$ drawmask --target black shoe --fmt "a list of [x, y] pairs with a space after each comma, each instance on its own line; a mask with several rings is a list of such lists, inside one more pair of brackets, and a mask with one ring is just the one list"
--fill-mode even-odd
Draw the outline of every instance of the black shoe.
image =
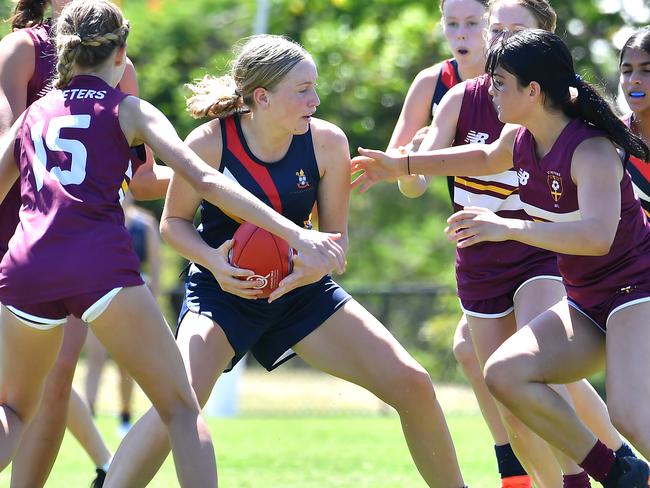
[[613, 468], [612, 473], [618, 472], [618, 476], [610, 481], [604, 484], [605, 488], [648, 488], [648, 480], [650, 476], [650, 468], [646, 462], [640, 459], [631, 457], [617, 458], [616, 463], [618, 465]]
[[101, 468], [97, 468], [96, 471], [96, 477], [92, 482], [90, 486], [90, 488], [102, 488], [107, 474], [105, 470]]

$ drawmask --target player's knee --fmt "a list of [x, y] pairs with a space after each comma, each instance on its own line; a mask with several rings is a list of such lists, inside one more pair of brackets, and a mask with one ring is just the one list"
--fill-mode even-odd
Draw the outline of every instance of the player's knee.
[[166, 400], [154, 406], [156, 409], [162, 421], [167, 425], [179, 417], [194, 416], [201, 411], [197, 399], [193, 392], [185, 392], [177, 391]]
[[461, 337], [458, 337], [454, 342], [453, 349], [453, 353], [456, 360], [461, 367], [465, 375], [469, 376], [472, 372], [476, 372], [480, 373], [480, 369], [476, 355], [472, 343], [465, 340]]
[[650, 425], [650, 421], [647, 414], [644, 410], [639, 408], [639, 404], [626, 400], [624, 396], [620, 396], [617, 398], [611, 398], [615, 395], [608, 395], [608, 409], [612, 423], [622, 436], [626, 438], [631, 442], [634, 443], [641, 433], [647, 434]]
[[397, 410], [405, 408], [410, 410], [414, 404], [421, 404], [435, 399], [435, 395], [433, 385], [429, 374], [422, 366], [414, 362], [413, 364], [403, 365], [398, 373], [394, 384], [394, 388], [391, 388], [392, 393], [392, 398], [387, 402]]
[[516, 393], [518, 380], [515, 376], [516, 372], [512, 364], [508, 361], [497, 358], [491, 357], [487, 362], [484, 369], [484, 375], [486, 384], [492, 395], [503, 403], [508, 404], [508, 400], [512, 398]]

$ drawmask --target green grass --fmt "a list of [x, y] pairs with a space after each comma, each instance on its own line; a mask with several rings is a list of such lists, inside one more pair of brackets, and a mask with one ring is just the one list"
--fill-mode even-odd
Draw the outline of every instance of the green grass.
[[[398, 418], [394, 415], [381, 416], [328, 416], [324, 417], [296, 416], [244, 417], [232, 419], [209, 419], [210, 426], [217, 452], [220, 486], [228, 488], [276, 487], [291, 488], [416, 488], [425, 487], [412, 463], [402, 436]], [[486, 488], [499, 486], [489, 434], [479, 414], [452, 414], [447, 417], [466, 481], [473, 488]], [[93, 474], [93, 465], [73, 438], [67, 435], [61, 452], [48, 482], [47, 487], [83, 487], [89, 485]], [[156, 478], [149, 486], [159, 488], [178, 487], [172, 463], [169, 458]], [[118, 443], [115, 433], [116, 423], [114, 417], [100, 416], [98, 424], [109, 446], [114, 449]], [[9, 486], [10, 472], [0, 473], [0, 487]]]

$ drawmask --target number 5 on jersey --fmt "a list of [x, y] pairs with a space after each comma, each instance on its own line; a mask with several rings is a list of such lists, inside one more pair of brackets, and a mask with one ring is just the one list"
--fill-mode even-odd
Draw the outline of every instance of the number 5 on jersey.
[[70, 115], [55, 117], [50, 120], [44, 142], [43, 137], [44, 121], [40, 121], [31, 128], [31, 136], [35, 150], [35, 157], [33, 163], [33, 170], [35, 178], [37, 191], [41, 190], [47, 169], [47, 155], [45, 145], [51, 151], [61, 151], [71, 154], [71, 166], [69, 170], [63, 170], [58, 166], [52, 167], [48, 173], [63, 185], [80, 184], [84, 181], [86, 174], [87, 151], [82, 142], [72, 139], [65, 139], [60, 137], [60, 131], [64, 128], [80, 128], [85, 129], [90, 126], [91, 115], [85, 115]]

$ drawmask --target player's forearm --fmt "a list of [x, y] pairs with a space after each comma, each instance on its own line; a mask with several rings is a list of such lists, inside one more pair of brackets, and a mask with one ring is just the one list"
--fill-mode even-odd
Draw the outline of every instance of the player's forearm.
[[211, 255], [216, 251], [205, 242], [199, 234], [191, 221], [178, 217], [168, 217], [161, 219], [160, 231], [163, 238], [170, 246], [182, 256], [205, 267], [209, 266]]
[[538, 222], [519, 220], [511, 220], [509, 227], [509, 239], [516, 240], [523, 243], [552, 251], [557, 253], [584, 256], [601, 256], [607, 254], [614, 239], [614, 235], [603, 230], [606, 226], [600, 220], [592, 219], [588, 220], [569, 222]]

